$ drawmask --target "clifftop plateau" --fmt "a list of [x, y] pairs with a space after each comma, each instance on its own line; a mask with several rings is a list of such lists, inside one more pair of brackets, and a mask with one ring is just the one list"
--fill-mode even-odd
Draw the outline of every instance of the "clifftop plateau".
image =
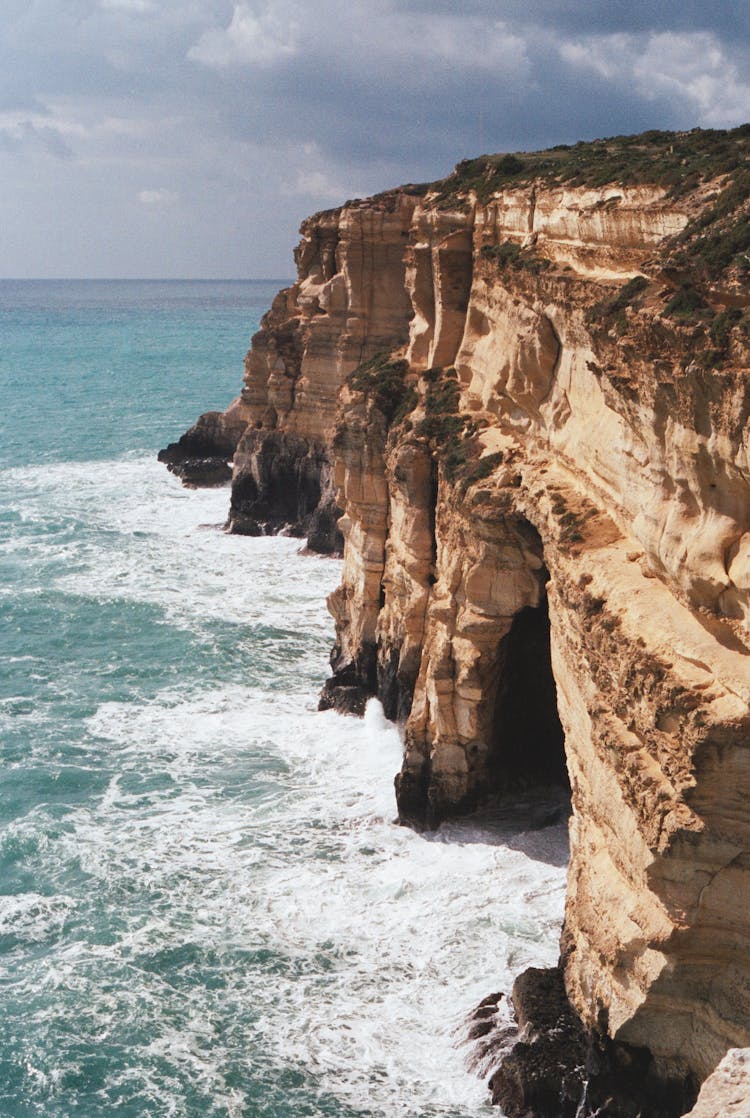
[[[342, 584], [329, 600], [337, 637], [323, 703], [356, 712], [372, 694], [404, 728], [404, 761], [395, 783], [401, 820], [424, 827], [530, 784], [556, 786], [571, 795], [571, 859], [559, 974], [537, 980], [560, 996], [570, 1068], [551, 1074], [550, 1023], [534, 1025], [535, 979], [521, 984], [514, 1000], [521, 1034], [490, 1083], [507, 1114], [665, 1118], [685, 1113], [726, 1052], [750, 1043], [750, 125], [728, 132], [655, 133], [467, 161], [441, 182], [401, 188], [314, 215], [302, 224], [295, 283], [276, 297], [251, 345], [242, 393], [224, 414], [210, 413], [161, 456], [192, 485], [232, 477], [230, 530], [251, 533], [286, 530], [309, 538], [310, 547], [345, 553]], [[504, 1047], [488, 1024], [483, 1045]]]

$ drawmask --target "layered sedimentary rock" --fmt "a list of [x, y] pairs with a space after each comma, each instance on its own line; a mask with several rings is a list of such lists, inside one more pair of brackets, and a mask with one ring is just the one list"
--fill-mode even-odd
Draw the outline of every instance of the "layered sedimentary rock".
[[347, 375], [365, 359], [407, 341], [411, 306], [404, 285], [404, 247], [417, 197], [406, 187], [364, 202], [356, 201], [306, 219], [301, 228], [302, 239], [296, 251], [297, 281], [279, 293], [264, 318], [245, 361], [245, 386], [225, 414], [208, 413], [181, 439], [159, 455], [189, 483], [202, 484], [201, 469], [194, 459], [214, 459], [217, 467], [232, 458], [229, 528], [234, 532], [253, 535], [282, 531], [307, 536], [313, 549], [331, 551], [341, 547], [336, 522], [340, 514], [332, 491], [329, 448], [335, 422], [338, 391]]
[[[559, 972], [587, 1053], [606, 1052], [600, 1099], [627, 1069], [665, 1088], [647, 1116], [681, 1114], [728, 1049], [750, 1045], [750, 360], [750, 128], [727, 134], [656, 136], [460, 165], [453, 177], [420, 191], [411, 188], [317, 216], [303, 227], [298, 283], [278, 297], [254, 342], [240, 406], [248, 424], [234, 455], [233, 523], [241, 530], [306, 522], [316, 501], [340, 506], [345, 559], [342, 585], [329, 599], [337, 633], [325, 703], [358, 710], [373, 693], [404, 727], [404, 762], [395, 784], [401, 819], [425, 826], [530, 783], [570, 786], [571, 858]], [[569, 1098], [574, 1076], [559, 1084], [573, 1113], [589, 1114], [587, 1098]], [[512, 1075], [521, 1099], [524, 1064], [519, 1055]], [[624, 1091], [617, 1116], [638, 1113]]]
[[477, 201], [476, 191], [437, 201], [430, 193], [415, 210], [407, 252], [406, 280], [413, 307], [401, 416], [387, 424], [371, 392], [345, 389], [335, 457], [346, 544], [343, 583], [330, 602], [338, 629], [334, 666], [381, 695], [389, 713], [405, 722], [405, 756], [396, 791], [402, 818], [431, 825], [493, 793], [531, 782], [571, 780], [572, 853], [561, 959], [566, 991], [588, 1034], [615, 1042], [613, 1065], [629, 1061], [672, 1089], [659, 1113], [678, 1112], [728, 1048], [750, 1042], [750, 810], [750, 567], [750, 404], [747, 272], [734, 256], [718, 281], [688, 287], [680, 265], [697, 219], [721, 207], [728, 179], [707, 177], [677, 198], [658, 185], [570, 187], [535, 181]]

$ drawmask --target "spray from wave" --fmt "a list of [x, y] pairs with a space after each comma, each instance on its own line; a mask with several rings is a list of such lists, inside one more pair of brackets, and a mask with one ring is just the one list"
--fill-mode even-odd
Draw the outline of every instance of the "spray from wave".
[[0, 905], [0, 956], [7, 997], [0, 1029], [0, 1109], [10, 1117], [198, 1116], [463, 1116], [488, 1112], [485, 1087], [467, 1071], [456, 1033], [469, 1007], [527, 965], [554, 961], [564, 893], [565, 824], [526, 834], [518, 819], [463, 822], [424, 837], [394, 824], [393, 776], [400, 764], [401, 738], [373, 701], [363, 721], [314, 710], [332, 634], [323, 601], [340, 574], [336, 561], [299, 556], [296, 540], [242, 540], [205, 527], [224, 520], [226, 491], [187, 493], [154, 462], [127, 460], [17, 470], [7, 482], [14, 525], [1, 554], [17, 575], [16, 590], [2, 606], [27, 630], [12, 655], [15, 685], [4, 707], [9, 782], [0, 848], [6, 894]]

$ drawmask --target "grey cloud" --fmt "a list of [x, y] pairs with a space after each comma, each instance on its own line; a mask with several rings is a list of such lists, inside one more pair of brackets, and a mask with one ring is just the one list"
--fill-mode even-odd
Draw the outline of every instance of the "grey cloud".
[[[589, 62], [594, 54], [591, 35], [586, 41], [554, 36], [547, 28], [523, 39], [517, 28], [509, 30], [516, 54], [509, 67], [477, 67], [473, 51], [463, 56], [410, 57], [400, 45], [389, 52], [383, 34], [371, 66], [361, 45], [312, 37], [308, 51], [293, 59], [283, 59], [265, 75], [251, 67], [217, 75], [225, 95], [218, 109], [221, 121], [231, 134], [248, 139], [254, 136], [272, 144], [278, 134], [301, 141], [312, 136], [336, 163], [348, 161], [360, 168], [395, 160], [404, 168], [400, 178], [437, 175], [458, 159], [481, 150], [527, 148], [649, 127], [690, 127], [696, 124], [735, 123], [731, 112], [744, 110], [744, 94], [739, 81], [723, 89], [724, 114], [721, 120], [711, 119], [702, 103], [690, 94], [688, 83], [667, 79], [647, 81], [643, 71], [635, 82], [634, 72], [648, 43], [633, 42], [610, 77]], [[706, 58], [706, 73], [715, 81], [718, 66]]]
[[[727, 36], [746, 35], [750, 27], [750, 11], [744, 0], [728, 0], [710, 5], [703, 0], [663, 0], [660, 4], [650, 0], [535, 0], [465, 0], [463, 10], [468, 14], [480, 15], [486, 18], [499, 18], [550, 29], [557, 33], [605, 33], [617, 31], [672, 30], [714, 30]], [[405, 0], [404, 7], [428, 17], [433, 12], [456, 11], [454, 0]]]
[[35, 123], [29, 120], [22, 120], [15, 124], [5, 127], [0, 121], [0, 148], [9, 153], [20, 153], [24, 152], [39, 153], [61, 160], [70, 160], [74, 157], [71, 148], [59, 131], [52, 127]]
[[646, 36], [618, 33], [601, 36], [588, 36], [561, 43], [560, 54], [575, 68], [595, 73], [612, 85], [632, 85], [640, 96], [648, 101], [662, 99], [691, 106], [695, 117], [704, 125], [721, 127], [737, 123], [738, 116], [750, 117], [750, 76], [735, 63], [731, 53], [712, 32], [692, 31], [677, 33], [652, 32]]
[[[5, 166], [13, 168], [14, 222], [22, 222], [35, 160], [56, 156], [68, 169], [56, 185], [54, 205], [62, 223], [84, 194], [103, 215], [110, 207], [109, 238], [131, 260], [141, 244], [145, 271], [164, 272], [165, 246], [172, 237], [175, 264], [204, 251], [203, 274], [283, 272], [289, 249], [289, 230], [304, 213], [342, 196], [445, 175], [458, 159], [485, 151], [518, 150], [653, 127], [724, 126], [750, 114], [750, 5], [734, 1], [711, 8], [702, 0], [611, 0], [369, 0], [319, 0], [315, 7], [300, 0], [66, 0], [7, 0], [0, 58], [0, 138]], [[158, 260], [152, 260], [148, 229], [141, 224], [154, 204], [136, 203], [137, 194], [156, 189], [181, 199], [164, 231]], [[206, 221], [211, 229], [186, 255], [180, 238]], [[258, 255], [253, 264], [236, 231], [245, 227]], [[78, 269], [92, 271], [91, 259], [81, 256]], [[40, 190], [30, 193], [44, 207]]]

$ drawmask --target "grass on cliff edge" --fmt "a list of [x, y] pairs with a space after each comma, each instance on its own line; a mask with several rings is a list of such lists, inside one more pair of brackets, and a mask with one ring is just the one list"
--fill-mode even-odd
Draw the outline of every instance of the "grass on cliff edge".
[[404, 359], [392, 360], [388, 351], [380, 352], [356, 368], [347, 379], [351, 388], [361, 393], [380, 410], [389, 426], [404, 416], [414, 405], [416, 398], [414, 391], [404, 380], [409, 368], [408, 363]]
[[[666, 242], [660, 252], [663, 266], [676, 276], [676, 282], [696, 289], [726, 281], [743, 286], [750, 281], [750, 123], [731, 130], [693, 130], [681, 133], [655, 131], [554, 147], [545, 151], [481, 156], [458, 164], [451, 175], [427, 186], [428, 204], [439, 208], [466, 208], [472, 195], [482, 204], [506, 188], [540, 182], [553, 186], [590, 187], [648, 185], [664, 187], [669, 198], [686, 197], [710, 180], [722, 179], [720, 193], [707, 204], [701, 205], [682, 233]], [[503, 266], [519, 267], [523, 262], [518, 245], [488, 248]], [[666, 313], [683, 317], [698, 310], [698, 304], [689, 308], [684, 291]], [[518, 259], [500, 259], [502, 252], [515, 253]], [[613, 199], [599, 203], [604, 207], [617, 202]]]
[[414, 192], [430, 192], [432, 203], [440, 209], [473, 192], [480, 202], [488, 201], [494, 194], [508, 187], [524, 185], [539, 179], [549, 184], [596, 188], [612, 184], [627, 186], [645, 184], [666, 187], [673, 198], [688, 193], [703, 182], [720, 175], [733, 175], [750, 163], [750, 123], [731, 130], [695, 129], [688, 132], [649, 131], [631, 136], [618, 136], [570, 145], [562, 144], [543, 151], [484, 155], [460, 162], [451, 175], [425, 186], [413, 188]]
[[407, 430], [427, 441], [434, 459], [440, 463], [449, 482], [464, 480], [464, 486], [487, 476], [502, 459], [502, 455], [492, 455], [481, 464], [474, 460], [472, 439], [476, 431], [471, 415], [459, 412], [460, 390], [456, 369], [437, 367], [421, 372], [423, 418], [414, 425], [408, 417], [420, 401], [420, 395], [407, 376], [410, 367], [404, 359], [393, 360], [388, 352], [381, 352], [359, 366], [347, 378], [350, 388], [360, 393], [382, 413], [390, 429], [405, 421]]
[[422, 381], [427, 385], [423, 401], [424, 417], [414, 428], [416, 435], [427, 439], [434, 458], [441, 463], [446, 478], [451, 483], [457, 480], [470, 466], [472, 453], [471, 441], [477, 430], [470, 415], [459, 412], [460, 390], [456, 369], [436, 367], [422, 373]]

